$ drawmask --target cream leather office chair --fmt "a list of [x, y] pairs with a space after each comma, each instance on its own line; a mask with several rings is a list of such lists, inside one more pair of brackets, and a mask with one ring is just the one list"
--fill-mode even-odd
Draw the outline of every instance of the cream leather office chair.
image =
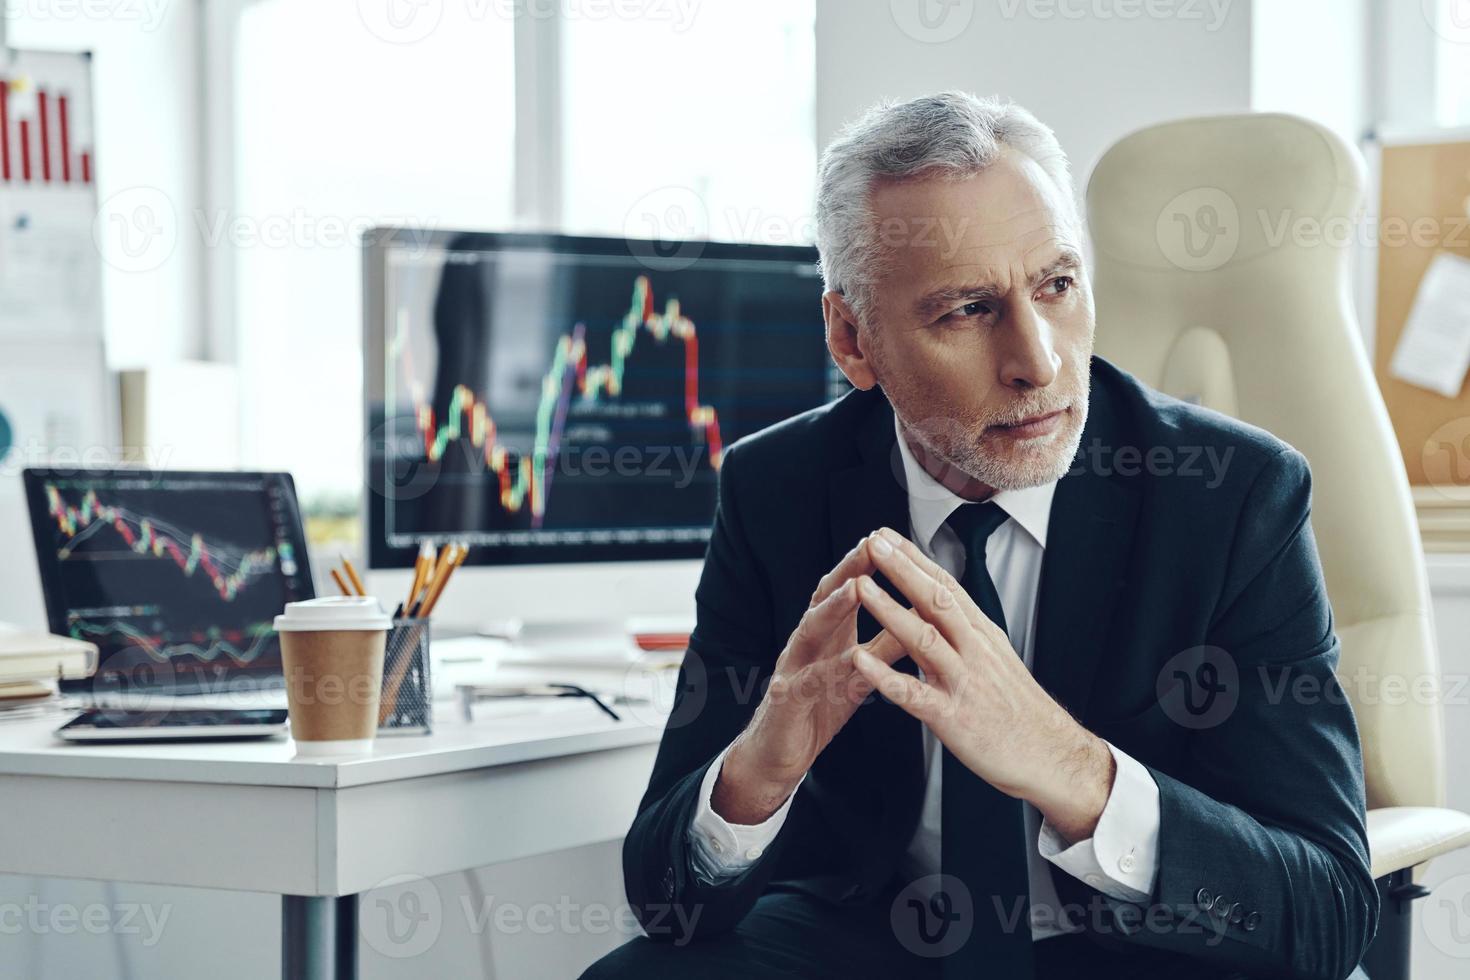
[[[1303, 452], [1313, 472], [1313, 523], [1343, 652], [1338, 677], [1354, 702], [1363, 744], [1372, 866], [1385, 901], [1377, 941], [1363, 964], [1372, 980], [1408, 977], [1409, 902], [1426, 893], [1413, 878], [1429, 859], [1470, 844], [1470, 816], [1444, 809], [1445, 751], [1439, 698], [1415, 698], [1416, 685], [1439, 678], [1426, 575], [1412, 500], [1395, 439], [1362, 343], [1351, 299], [1349, 265], [1363, 206], [1364, 166], [1360, 156], [1331, 132], [1307, 119], [1281, 114], [1249, 114], [1189, 119], [1150, 127], [1122, 139], [1102, 157], [1087, 187], [1087, 210], [1094, 249], [1098, 353], [1165, 393], [1197, 402], [1269, 430]], [[1407, 682], [1408, 698], [1382, 685], [1391, 676]]]

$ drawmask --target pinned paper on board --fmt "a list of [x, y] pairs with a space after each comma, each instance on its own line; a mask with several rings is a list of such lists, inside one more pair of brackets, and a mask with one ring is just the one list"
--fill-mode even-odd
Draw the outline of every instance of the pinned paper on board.
[[1446, 252], [1438, 252], [1421, 281], [1408, 319], [1389, 366], [1393, 377], [1453, 399], [1458, 396], [1470, 365], [1470, 259]]

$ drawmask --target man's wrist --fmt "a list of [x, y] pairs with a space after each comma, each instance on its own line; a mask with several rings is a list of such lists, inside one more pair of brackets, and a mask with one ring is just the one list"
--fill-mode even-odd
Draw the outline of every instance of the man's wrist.
[[1092, 838], [1109, 800], [1116, 775], [1116, 762], [1106, 742], [1079, 725], [1077, 739], [1061, 751], [1055, 765], [1047, 767], [1048, 784], [1029, 799], [1050, 825], [1069, 842], [1074, 843]]
[[743, 735], [734, 742], [726, 753], [712, 793], [711, 806], [715, 813], [732, 825], [753, 826], [763, 823], [776, 813], [800, 783], [803, 773], [791, 778], [774, 777], [752, 761], [749, 743]]

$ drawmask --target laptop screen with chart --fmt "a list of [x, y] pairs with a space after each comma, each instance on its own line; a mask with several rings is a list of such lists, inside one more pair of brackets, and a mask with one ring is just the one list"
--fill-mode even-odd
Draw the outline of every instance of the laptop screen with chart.
[[472, 545], [471, 562], [487, 565], [701, 557], [708, 538], [723, 450], [736, 439], [828, 401], [847, 388], [825, 349], [817, 256], [813, 248], [692, 242], [662, 243], [582, 237], [382, 229], [367, 234], [365, 287], [369, 549], [374, 568], [411, 566], [419, 541], [457, 539]]
[[27, 469], [25, 481], [51, 632], [97, 643], [100, 667], [90, 682], [73, 682], [70, 687], [124, 693], [193, 693], [280, 685], [281, 654], [271, 621], [289, 602], [314, 596], [297, 498], [289, 475], [264, 473]]

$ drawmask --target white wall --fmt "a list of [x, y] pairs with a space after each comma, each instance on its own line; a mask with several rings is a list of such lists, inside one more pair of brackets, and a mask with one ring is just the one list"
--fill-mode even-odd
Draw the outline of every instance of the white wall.
[[[1101, 153], [1122, 135], [1152, 123], [1179, 116], [1247, 110], [1251, 93], [1251, 8], [1246, 0], [1137, 4], [1177, 13], [1163, 18], [1108, 16], [1131, 5], [1105, 0], [955, 0], [947, 5], [926, 0], [856, 3], [846, 0], [817, 0], [817, 129], [819, 145], [826, 145], [842, 124], [882, 97], [900, 99], [949, 88], [1008, 97], [1025, 106], [1053, 128], [1072, 162], [1079, 202], [1086, 178]], [[926, 28], [923, 13], [943, 13]]]

